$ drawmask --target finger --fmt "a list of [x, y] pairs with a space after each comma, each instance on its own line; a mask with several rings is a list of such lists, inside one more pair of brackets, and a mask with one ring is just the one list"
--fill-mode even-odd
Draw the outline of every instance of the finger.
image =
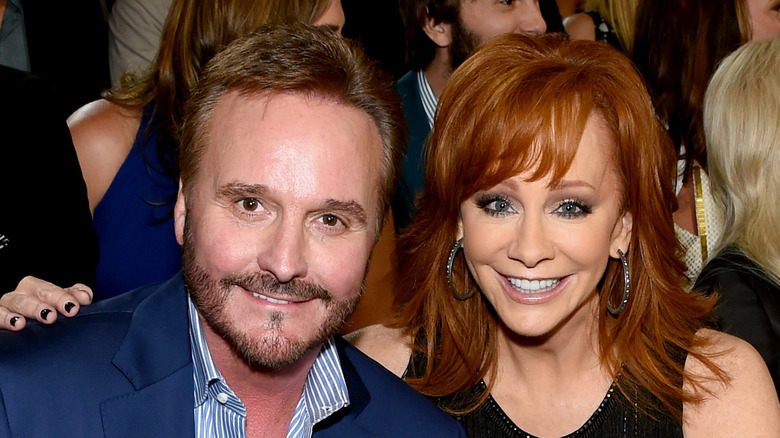
[[81, 305], [86, 305], [91, 303], [93, 296], [92, 290], [88, 287], [82, 284], [77, 284], [64, 290], [65, 294], [59, 295], [55, 292], [51, 292], [51, 299], [55, 301], [48, 304], [53, 304], [60, 313], [68, 317], [75, 316], [79, 311]]
[[94, 295], [93, 291], [88, 286], [78, 283], [64, 290], [76, 299], [76, 304], [85, 305], [89, 304], [92, 302]]
[[26, 319], [25, 317], [14, 312], [10, 312], [5, 308], [0, 307], [0, 329], [8, 330], [12, 331], [16, 331], [20, 330], [25, 327], [26, 323]]
[[[43, 307], [38, 305], [35, 310], [36, 314], [32, 315], [25, 313], [24, 309], [11, 307], [10, 310], [19, 312], [29, 317], [35, 317], [43, 322], [49, 322], [49, 315], [45, 312], [55, 309], [64, 315], [68, 316], [72, 316], [78, 313], [81, 303], [88, 304], [92, 298], [92, 290], [83, 284], [77, 284], [66, 289], [61, 288], [47, 281], [29, 276], [22, 279], [17, 287], [16, 292], [28, 295], [39, 300], [48, 306]], [[74, 292], [77, 296], [73, 296]]]
[[[7, 312], [18, 314], [25, 317], [34, 319], [46, 324], [53, 323], [56, 319], [56, 310], [50, 305], [41, 301], [36, 297], [20, 292], [14, 291], [4, 294], [0, 299], [0, 310]], [[10, 318], [8, 323], [11, 323]], [[11, 326], [16, 328], [16, 325]]]

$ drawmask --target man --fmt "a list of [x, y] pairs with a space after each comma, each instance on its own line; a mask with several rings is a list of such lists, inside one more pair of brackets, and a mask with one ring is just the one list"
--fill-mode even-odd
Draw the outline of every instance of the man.
[[[409, 131], [408, 146], [401, 173], [396, 197], [393, 202], [393, 214], [396, 230], [400, 231], [408, 224], [415, 212], [414, 201], [424, 186], [424, 145], [433, 122], [437, 102], [448, 76], [482, 43], [496, 36], [510, 32], [536, 34], [542, 34], [548, 27], [537, 0], [498, 1], [492, 0], [400, 0], [401, 14], [406, 34], [407, 60], [412, 70], [398, 80], [396, 86], [403, 100], [404, 111]], [[546, 8], [551, 30], [563, 30], [557, 8], [553, 0], [542, 0]]]
[[182, 132], [180, 189], [174, 213], [176, 235], [183, 248], [183, 272], [162, 285], [143, 288], [84, 309], [78, 316], [60, 321], [56, 330], [36, 324], [21, 333], [0, 333], [0, 436], [242, 436], [255, 437], [464, 436], [458, 424], [372, 360], [333, 336], [358, 301], [371, 247], [376, 241], [393, 187], [402, 144], [400, 113], [389, 82], [379, 79], [364, 56], [329, 29], [300, 26], [268, 27], [233, 43], [210, 62], [189, 103]]

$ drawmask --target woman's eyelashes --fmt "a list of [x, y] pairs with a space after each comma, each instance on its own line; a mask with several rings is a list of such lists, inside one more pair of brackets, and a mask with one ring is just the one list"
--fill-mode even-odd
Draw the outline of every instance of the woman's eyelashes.
[[[502, 195], [488, 194], [479, 197], [475, 204], [486, 213], [492, 216], [501, 217], [516, 213], [517, 211], [509, 198]], [[592, 204], [575, 198], [568, 198], [555, 204], [551, 211], [552, 214], [564, 218], [571, 219], [580, 218], [589, 215], [592, 211]]]
[[566, 199], [560, 203], [554, 211], [555, 214], [565, 218], [578, 218], [586, 216], [592, 212], [592, 205], [583, 201], [575, 199]]
[[515, 212], [508, 198], [498, 195], [483, 195], [477, 199], [476, 203], [478, 207], [491, 216], [504, 216]]

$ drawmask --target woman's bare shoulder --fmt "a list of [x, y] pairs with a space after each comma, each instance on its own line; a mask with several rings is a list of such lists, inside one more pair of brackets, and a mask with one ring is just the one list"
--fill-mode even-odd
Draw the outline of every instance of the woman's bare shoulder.
[[411, 351], [409, 344], [410, 340], [403, 330], [394, 328], [390, 328], [381, 324], [376, 324], [365, 327], [345, 335], [343, 337], [364, 353], [378, 362], [399, 377], [403, 375], [409, 362]]
[[95, 207], [107, 190], [118, 170], [124, 161], [133, 145], [140, 122], [141, 115], [139, 111], [122, 107], [106, 100], [102, 99], [87, 104], [75, 111], [67, 120], [73, 141], [87, 186], [90, 207], [93, 212]]
[[[683, 416], [685, 437], [707, 437], [705, 438], [740, 436], [763, 437], [776, 437], [780, 427], [780, 403], [771, 377], [764, 361], [757, 351], [747, 342], [731, 335], [713, 330], [703, 329], [697, 334], [705, 341], [702, 352], [728, 376], [725, 381], [718, 378], [706, 364], [692, 356], [688, 357], [685, 364], [686, 373], [702, 382], [702, 390], [697, 393], [704, 399], [698, 404], [689, 403], [684, 406]], [[690, 382], [686, 382], [684, 388], [688, 391], [696, 390]]]
[[563, 23], [566, 33], [570, 35], [572, 39], [579, 40], [589, 40], [594, 41], [596, 37], [595, 28], [595, 24], [591, 16], [583, 12], [570, 15], [564, 19]]

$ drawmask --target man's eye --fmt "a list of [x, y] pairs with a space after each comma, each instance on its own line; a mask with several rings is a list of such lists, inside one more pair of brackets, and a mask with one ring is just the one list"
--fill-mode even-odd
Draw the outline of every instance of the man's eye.
[[241, 206], [244, 210], [249, 211], [255, 211], [259, 209], [261, 205], [259, 201], [257, 199], [253, 198], [249, 198], [241, 200]]
[[338, 226], [341, 221], [340, 220], [337, 216], [331, 214], [327, 214], [323, 216], [322, 215], [321, 221], [322, 219], [323, 224], [333, 227]]

